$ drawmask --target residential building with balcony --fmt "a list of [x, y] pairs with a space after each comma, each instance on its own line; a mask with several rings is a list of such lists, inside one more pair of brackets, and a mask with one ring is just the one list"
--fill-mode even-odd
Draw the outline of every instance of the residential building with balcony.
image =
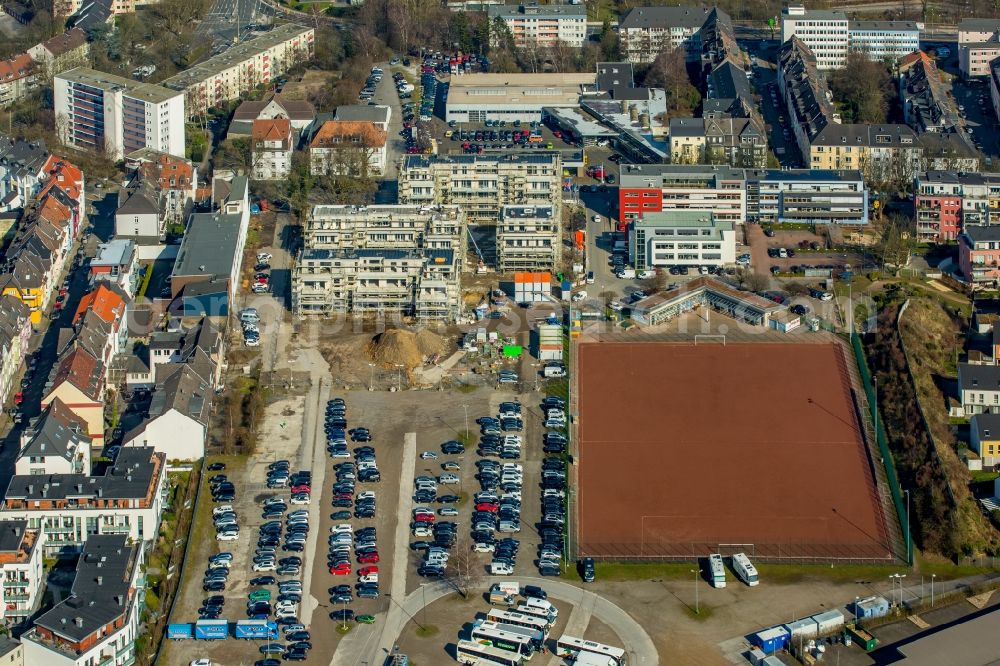
[[734, 224], [742, 223], [747, 216], [744, 170], [725, 166], [691, 165], [623, 164], [619, 178], [619, 209], [622, 222], [630, 222], [645, 214], [676, 209], [712, 212], [717, 220], [730, 222]]
[[155, 199], [158, 203], [157, 209], [165, 224], [185, 224], [195, 200], [198, 181], [198, 168], [189, 160], [151, 149], [141, 149], [126, 156], [126, 168], [130, 173], [133, 181], [138, 178], [142, 182], [150, 183], [156, 195]]
[[292, 164], [292, 154], [294, 146], [291, 125], [289, 119], [259, 119], [252, 122], [251, 145], [253, 166], [251, 177], [256, 180], [284, 180], [290, 175]]
[[[566, 46], [578, 48], [582, 47], [586, 41], [587, 11], [584, 5], [559, 4], [541, 5], [534, 2], [529, 4], [511, 5], [502, 4], [488, 6], [488, 15], [491, 22], [499, 19], [504, 22], [512, 35], [515, 48]], [[498, 39], [494, 32], [494, 43]]]
[[224, 102], [234, 100], [261, 85], [269, 85], [296, 65], [305, 62], [313, 57], [315, 32], [314, 28], [292, 23], [286, 23], [275, 27], [264, 34], [244, 40], [221, 53], [191, 67], [163, 81], [162, 86], [184, 93], [186, 116], [193, 117], [203, 114]]
[[466, 239], [465, 217], [460, 205], [445, 205], [428, 207], [402, 204], [361, 206], [345, 205], [315, 205], [303, 226], [303, 238], [305, 246], [317, 249], [432, 249], [437, 250], [452, 249], [464, 256]]
[[977, 225], [965, 224], [959, 238], [959, 266], [965, 280], [974, 285], [996, 288], [1000, 283], [1000, 225]]
[[496, 240], [498, 271], [503, 272], [528, 271], [532, 272], [547, 271], [555, 272], [559, 270], [562, 254], [562, 236], [560, 219], [554, 216], [554, 209], [550, 206], [503, 206], [496, 232]]
[[55, 666], [129, 666], [136, 661], [136, 641], [140, 632], [140, 618], [145, 598], [143, 570], [144, 548], [142, 543], [131, 543], [125, 535], [95, 535], [88, 536], [79, 559], [69, 596], [35, 619], [32, 628], [22, 636], [25, 662]]
[[661, 51], [684, 48], [687, 60], [695, 61], [701, 59], [701, 29], [712, 12], [713, 8], [678, 6], [680, 7], [637, 7], [624, 12], [619, 22], [619, 37], [622, 52], [630, 63], [652, 63]]
[[96, 151], [115, 160], [142, 148], [150, 148], [181, 157], [185, 157], [185, 119], [183, 94], [160, 85], [149, 84], [86, 68], [75, 68], [58, 74], [54, 79], [54, 106], [57, 133], [62, 141], [79, 149]]
[[20, 475], [89, 474], [91, 469], [91, 453], [92, 441], [86, 432], [87, 423], [74, 414], [60, 399], [55, 399], [40, 416], [34, 418], [21, 434], [21, 448], [15, 463], [14, 473]]
[[28, 54], [22, 53], [5, 60], [0, 60], [0, 107], [5, 108], [35, 91], [39, 85], [39, 74], [37, 65]]
[[543, 152], [494, 155], [405, 155], [399, 175], [399, 202], [419, 206], [458, 205], [462, 207], [468, 223], [494, 225], [499, 221], [501, 208], [506, 205], [551, 206], [557, 219], [561, 217], [562, 193], [562, 166], [559, 152]]
[[935, 242], [956, 240], [966, 226], [1000, 224], [1000, 174], [945, 171], [920, 172], [914, 180], [914, 211], [918, 235], [921, 241]]
[[309, 147], [309, 157], [310, 171], [311, 175], [347, 175], [361, 177], [380, 176], [385, 172], [387, 164], [387, 133], [372, 121], [356, 121], [328, 120], [323, 123], [312, 136]]
[[12, 394], [29, 348], [32, 331], [30, 311], [27, 305], [13, 295], [3, 293], [0, 297], [0, 403], [5, 404]]
[[29, 529], [42, 531], [44, 538], [43, 547], [47, 555], [74, 554], [80, 551], [89, 537], [97, 534], [120, 535], [136, 542], [148, 542], [156, 538], [166, 495], [165, 457], [148, 447], [125, 447], [102, 475], [78, 474], [16, 475], [11, 478], [0, 506], [0, 520], [27, 520]]
[[98, 245], [96, 256], [91, 259], [89, 266], [89, 278], [92, 285], [101, 282], [107, 282], [120, 288], [131, 297], [134, 297], [138, 284], [138, 254], [136, 244], [133, 240], [125, 238], [115, 238], [106, 243]]
[[12, 138], [0, 135], [0, 213], [4, 213], [24, 207], [37, 194], [45, 177], [42, 168], [50, 156], [43, 140], [38, 140], [29, 142], [19, 138]]
[[[27, 529], [27, 520], [0, 520], [0, 610], [0, 622], [7, 626], [21, 624], [35, 612], [41, 600], [45, 582], [43, 559], [43, 536], [39, 531]], [[9, 664], [7, 655], [0, 655], [0, 662]]]
[[868, 223], [869, 192], [864, 178], [858, 170], [827, 171], [813, 170], [747, 170], [746, 177], [747, 219], [760, 223], [780, 224], [784, 222], [829, 225], [864, 225]]
[[721, 266], [734, 264], [736, 259], [735, 249], [736, 245], [735, 226], [731, 220], [718, 220], [711, 211], [683, 210], [669, 210], [643, 214], [632, 221], [629, 232], [630, 256], [637, 271], [670, 266]]

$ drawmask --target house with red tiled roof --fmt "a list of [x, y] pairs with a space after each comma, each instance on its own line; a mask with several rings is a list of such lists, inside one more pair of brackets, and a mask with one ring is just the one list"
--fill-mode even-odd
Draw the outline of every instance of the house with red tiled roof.
[[132, 171], [134, 175], [151, 184], [158, 193], [161, 206], [161, 213], [166, 223], [185, 223], [197, 198], [198, 171], [197, 167], [191, 161], [149, 148], [143, 148], [126, 156], [126, 168]]
[[332, 175], [379, 176], [384, 173], [386, 165], [386, 149], [387, 133], [371, 121], [343, 121], [331, 120], [323, 123], [314, 135], [310, 144], [310, 171], [312, 175]]
[[85, 190], [85, 179], [82, 170], [61, 156], [55, 155], [50, 155], [40, 170], [40, 177], [43, 181], [43, 185], [38, 194], [39, 201], [54, 190], [60, 190], [65, 196], [72, 214], [72, 236], [74, 240], [79, 234], [86, 211]]
[[250, 177], [256, 180], [282, 180], [287, 178], [291, 170], [293, 145], [291, 122], [286, 118], [254, 120], [252, 125], [251, 140], [253, 167]]
[[74, 329], [79, 329], [87, 314], [91, 313], [106, 323], [110, 327], [109, 344], [109, 357], [106, 361], [120, 353], [125, 349], [128, 335], [128, 315], [131, 304], [129, 298], [118, 288], [107, 282], [101, 282], [94, 289], [83, 296], [74, 315], [73, 322]]
[[97, 443], [104, 442], [104, 413], [105, 369], [99, 359], [85, 349], [82, 345], [77, 345], [64, 354], [55, 365], [50, 376], [51, 387], [42, 398], [41, 407], [44, 410], [58, 397], [70, 410], [86, 423], [87, 435]]
[[9, 59], [0, 61], [0, 107], [6, 107], [34, 91], [38, 86], [37, 65], [25, 52]]

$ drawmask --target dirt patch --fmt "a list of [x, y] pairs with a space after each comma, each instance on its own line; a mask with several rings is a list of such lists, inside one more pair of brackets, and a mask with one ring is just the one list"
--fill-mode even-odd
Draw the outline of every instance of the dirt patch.
[[314, 70], [310, 69], [305, 72], [300, 80], [287, 82], [282, 91], [281, 96], [290, 99], [308, 99], [310, 94], [320, 89], [327, 84], [329, 79], [334, 73], [326, 70]]

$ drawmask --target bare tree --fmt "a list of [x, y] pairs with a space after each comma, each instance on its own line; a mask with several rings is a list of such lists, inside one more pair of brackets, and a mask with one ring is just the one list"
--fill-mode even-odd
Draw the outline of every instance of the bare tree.
[[469, 598], [470, 594], [482, 581], [485, 577], [485, 566], [478, 553], [474, 551], [473, 544], [469, 536], [465, 535], [458, 539], [451, 551], [444, 579], [464, 598]]
[[664, 271], [655, 271], [652, 277], [642, 280], [640, 284], [645, 292], [648, 294], [652, 294], [665, 289], [668, 283], [668, 274]]

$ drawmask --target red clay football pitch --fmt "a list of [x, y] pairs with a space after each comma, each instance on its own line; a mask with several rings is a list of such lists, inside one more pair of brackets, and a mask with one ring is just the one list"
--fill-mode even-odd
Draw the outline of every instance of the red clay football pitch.
[[891, 559], [892, 554], [871, 465], [859, 427], [843, 348], [837, 343], [598, 343], [578, 344], [578, 534], [580, 555], [629, 558], [686, 557], [741, 551], [757, 557], [791, 559]]

